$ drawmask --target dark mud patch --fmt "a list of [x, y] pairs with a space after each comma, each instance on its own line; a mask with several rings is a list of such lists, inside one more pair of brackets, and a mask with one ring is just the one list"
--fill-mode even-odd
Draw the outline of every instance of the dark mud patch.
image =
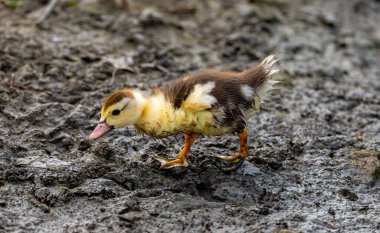
[[[61, 1], [46, 21], [37, 27], [33, 24], [46, 1], [25, 1], [22, 7], [12, 10], [0, 6], [0, 177], [0, 231], [78, 232], [295, 232], [375, 232], [380, 230], [380, 177], [379, 173], [380, 129], [380, 28], [380, 2], [372, 0], [342, 1], [196, 1], [137, 3], [128, 12], [109, 3], [100, 6], [92, 1]], [[121, 87], [137, 87], [144, 90], [152, 86], [161, 86], [178, 77], [204, 68], [243, 70], [271, 53], [279, 54], [282, 72], [278, 77], [284, 85], [263, 107], [262, 112], [249, 121], [250, 157], [237, 172], [226, 173], [220, 172], [215, 156], [232, 154], [239, 148], [236, 136], [229, 136], [199, 139], [192, 149], [189, 168], [163, 172], [152, 158], [156, 156], [175, 157], [182, 145], [182, 135], [158, 141], [139, 135], [132, 128], [116, 130], [97, 142], [89, 143], [86, 137], [98, 119], [101, 103], [107, 94]]]

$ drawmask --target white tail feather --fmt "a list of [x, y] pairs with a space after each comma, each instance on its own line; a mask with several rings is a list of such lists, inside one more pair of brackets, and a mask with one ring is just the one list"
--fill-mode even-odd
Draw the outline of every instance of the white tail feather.
[[257, 97], [255, 100], [256, 104], [256, 108], [258, 111], [261, 104], [262, 104], [270, 92], [270, 91], [274, 89], [274, 85], [280, 82], [280, 81], [271, 80], [273, 76], [281, 70], [277, 69], [273, 69], [273, 65], [279, 60], [274, 56], [276, 55], [271, 55], [267, 57], [259, 64], [265, 69], [265, 70], [267, 74], [267, 81], [265, 81], [262, 85], [258, 86], [256, 91]]

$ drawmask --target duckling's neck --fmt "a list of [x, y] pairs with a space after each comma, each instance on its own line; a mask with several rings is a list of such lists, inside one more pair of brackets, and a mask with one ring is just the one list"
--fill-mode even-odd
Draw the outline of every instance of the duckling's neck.
[[165, 96], [161, 93], [150, 96], [145, 96], [146, 100], [140, 119], [136, 122], [135, 127], [138, 131], [152, 136], [157, 138], [164, 137], [177, 133], [178, 128], [176, 123], [178, 117], [177, 115], [181, 113], [175, 110], [171, 103], [166, 100]]

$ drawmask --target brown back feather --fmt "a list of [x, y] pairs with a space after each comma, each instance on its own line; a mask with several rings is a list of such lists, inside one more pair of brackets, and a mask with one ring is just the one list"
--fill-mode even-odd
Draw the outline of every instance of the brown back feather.
[[260, 65], [257, 66], [246, 70], [240, 73], [240, 74], [243, 78], [250, 79], [250, 85], [254, 88], [256, 88], [262, 85], [270, 78], [269, 74], [269, 70], [266, 70], [264, 66]]
[[260, 64], [259, 65], [242, 72], [229, 72], [215, 71], [211, 70], [198, 73], [185, 78], [179, 79], [175, 81], [167, 88], [162, 90], [166, 98], [172, 103], [175, 108], [180, 108], [193, 89], [196, 84], [204, 84], [210, 82], [215, 82], [215, 86], [210, 94], [214, 96], [218, 101], [212, 107], [222, 108], [225, 113], [225, 117], [219, 121], [225, 125], [229, 125], [234, 128], [237, 132], [241, 131], [245, 126], [245, 121], [243, 111], [254, 106], [255, 104], [255, 98], [247, 99], [243, 94], [241, 89], [243, 85], [249, 85], [254, 91], [253, 95], [257, 95], [256, 91], [259, 87], [267, 82], [270, 77], [270, 71], [264, 65]]
[[269, 78], [267, 70], [263, 66], [259, 65], [255, 67], [242, 72], [213, 71], [213, 70], [205, 71], [180, 79], [174, 81], [170, 86], [163, 90], [166, 98], [172, 103], [175, 108], [180, 108], [182, 104], [190, 94], [196, 84], [204, 84], [208, 82], [215, 82], [215, 87], [212, 91], [211, 94], [216, 97], [220, 104], [226, 103], [228, 101], [232, 103], [241, 103], [245, 101], [240, 89], [242, 85], [249, 85], [254, 90], [261, 85], [263, 85]]

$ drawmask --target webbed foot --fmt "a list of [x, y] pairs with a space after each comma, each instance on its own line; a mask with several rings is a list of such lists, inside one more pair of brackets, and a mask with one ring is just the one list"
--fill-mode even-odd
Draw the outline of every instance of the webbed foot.
[[216, 157], [222, 161], [222, 165], [221, 170], [226, 172], [230, 171], [234, 171], [241, 167], [241, 166], [244, 162], [246, 156], [243, 155], [243, 156], [238, 153], [232, 156], [217, 156], [219, 157]]
[[168, 159], [161, 157], [155, 157], [153, 158], [161, 163], [160, 169], [169, 169], [177, 167], [187, 167], [189, 165], [186, 160], [187, 159], [181, 158], [172, 159]]

